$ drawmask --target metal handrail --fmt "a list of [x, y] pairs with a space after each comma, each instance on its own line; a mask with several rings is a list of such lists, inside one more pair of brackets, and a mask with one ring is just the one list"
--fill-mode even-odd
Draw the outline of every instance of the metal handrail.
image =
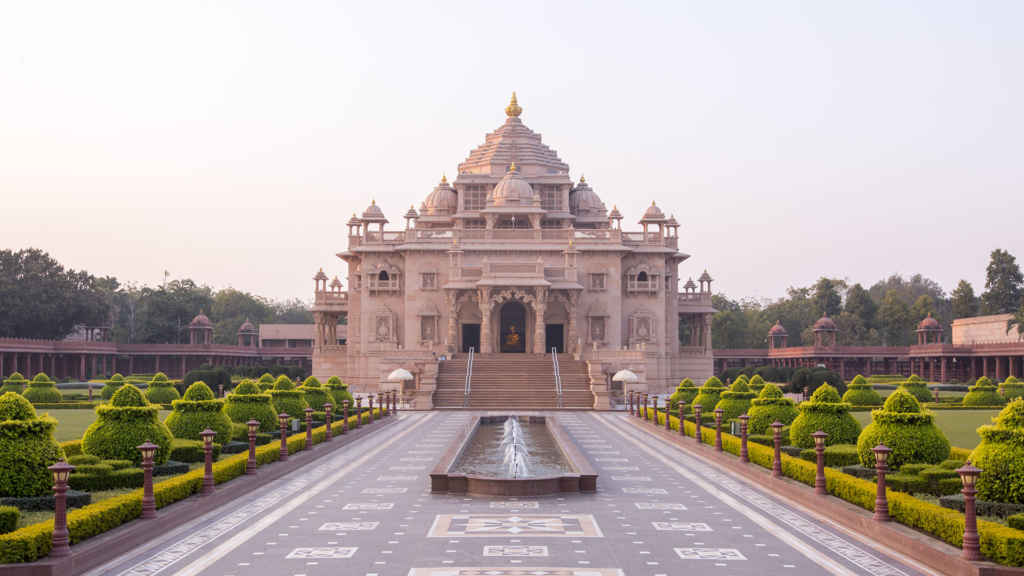
[[464, 399], [464, 408], [469, 405], [471, 390], [472, 369], [474, 358], [474, 348], [470, 346], [468, 355], [466, 377], [465, 376]]
[[560, 368], [557, 353], [557, 348], [553, 346], [551, 350], [555, 385], [557, 405], [560, 409], [562, 406], [562, 389], [560, 375]]

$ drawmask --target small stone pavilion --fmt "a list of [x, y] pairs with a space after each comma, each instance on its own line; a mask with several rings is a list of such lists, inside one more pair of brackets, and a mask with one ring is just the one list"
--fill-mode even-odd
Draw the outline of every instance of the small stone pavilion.
[[[322, 271], [315, 278], [316, 339], [312, 358], [316, 377], [340, 375], [360, 393], [392, 387], [386, 376], [399, 366], [416, 374], [416, 382], [407, 384], [420, 406], [428, 407], [444, 361], [473, 352], [475, 366], [493, 356], [523, 355], [523, 362], [538, 358], [550, 369], [552, 350], [585, 364], [597, 407], [607, 406], [609, 391], [622, 394], [610, 376], [625, 367], [640, 377], [632, 388], [666, 393], [686, 376], [700, 382], [711, 375], [711, 277], [705, 272], [687, 280], [679, 269], [689, 256], [679, 250], [678, 222], [650, 201], [639, 217], [639, 231], [622, 230], [623, 213], [615, 206], [609, 210], [585, 177], [571, 178], [570, 167], [520, 119], [523, 111], [513, 94], [503, 123], [459, 165], [454, 182], [443, 177], [420, 205], [404, 212], [404, 227], [388, 231], [389, 220], [381, 206], [372, 201], [364, 212], [348, 221], [348, 248], [338, 255], [348, 266], [347, 291], [336, 277], [332, 282]], [[348, 328], [346, 344], [339, 344], [335, 331], [339, 319], [347, 315]]]

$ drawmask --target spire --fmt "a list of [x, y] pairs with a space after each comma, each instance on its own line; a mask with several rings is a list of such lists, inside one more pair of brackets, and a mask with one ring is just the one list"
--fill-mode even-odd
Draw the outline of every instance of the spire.
[[522, 112], [522, 108], [518, 104], [516, 95], [513, 91], [510, 103], [505, 109], [507, 116], [512, 117], [519, 117]]
[[518, 167], [516, 165], [514, 161], [510, 164], [509, 168], [509, 172], [516, 172], [518, 171]]
[[441, 183], [443, 184], [447, 184], [448, 182], [446, 176], [447, 175], [443, 173]]

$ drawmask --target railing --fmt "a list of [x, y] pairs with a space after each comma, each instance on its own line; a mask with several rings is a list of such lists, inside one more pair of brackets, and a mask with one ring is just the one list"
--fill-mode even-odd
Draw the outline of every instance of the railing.
[[469, 407], [471, 388], [472, 368], [474, 359], [474, 348], [470, 346], [468, 356], [464, 390], [464, 407]]
[[370, 275], [368, 279], [369, 285], [369, 289], [372, 291], [395, 291], [399, 290], [399, 280], [396, 276], [383, 281], [374, 275]]
[[552, 347], [551, 351], [556, 395], [557, 399], [557, 407], [561, 408], [563, 404], [562, 395], [562, 388], [560, 376], [560, 369], [556, 347]]
[[658, 292], [660, 282], [658, 277], [644, 281], [633, 279], [627, 279], [627, 292], [641, 292], [654, 293]]

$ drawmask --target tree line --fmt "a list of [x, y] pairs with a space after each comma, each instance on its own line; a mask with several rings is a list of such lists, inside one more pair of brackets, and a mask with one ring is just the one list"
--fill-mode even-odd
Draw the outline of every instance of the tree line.
[[47, 253], [38, 249], [30, 248], [17, 251], [0, 250], [0, 337], [63, 339], [79, 326], [108, 327], [115, 343], [166, 343], [187, 342], [187, 325], [201, 310], [210, 318], [214, 328], [214, 342], [234, 345], [238, 328], [247, 318], [254, 323], [312, 323], [312, 313], [301, 300], [276, 301], [231, 288], [216, 290], [188, 279], [173, 280], [158, 286], [142, 286], [121, 282], [115, 277], [96, 277], [86, 272], [66, 268]]
[[768, 302], [751, 299], [734, 300], [720, 294], [713, 295], [713, 305], [716, 310], [712, 327], [713, 341], [715, 348], [764, 348], [768, 346], [767, 334], [773, 324], [778, 320], [788, 333], [788, 345], [813, 345], [813, 323], [826, 314], [836, 323], [838, 330], [837, 342], [842, 345], [876, 345], [901, 346], [916, 342], [915, 330], [918, 323], [930, 314], [939, 321], [948, 337], [952, 319], [989, 314], [1011, 313], [1016, 315], [1007, 323], [1008, 332], [1014, 325], [1020, 333], [1024, 333], [1024, 278], [1014, 256], [1005, 250], [997, 249], [991, 252], [986, 272], [985, 290], [978, 297], [969, 281], [961, 280], [948, 296], [937, 282], [918, 274], [906, 278], [897, 274], [878, 281], [868, 287], [843, 279], [822, 277], [813, 286], [789, 288], [785, 297]]

